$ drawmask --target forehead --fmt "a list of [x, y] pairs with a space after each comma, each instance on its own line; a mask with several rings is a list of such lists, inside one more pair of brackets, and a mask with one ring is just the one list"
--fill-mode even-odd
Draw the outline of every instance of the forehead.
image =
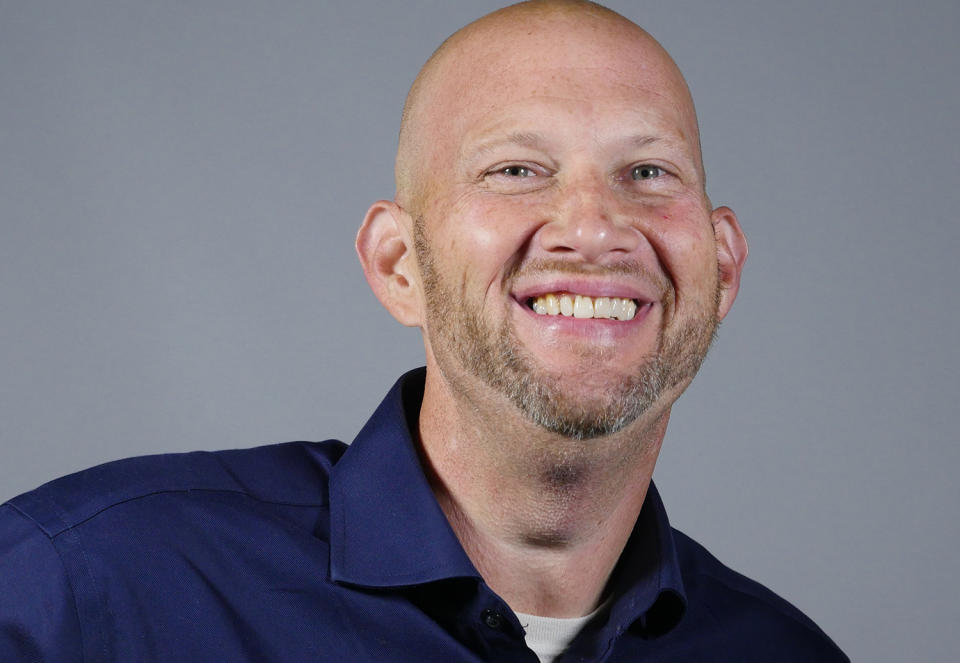
[[570, 146], [576, 146], [572, 141], [602, 146], [614, 143], [632, 143], [636, 145], [653, 141], [692, 145], [697, 138], [689, 130], [685, 106], [661, 90], [625, 85], [596, 83], [602, 78], [602, 72], [593, 73], [586, 70], [577, 73], [585, 80], [569, 76], [569, 72], [558, 72], [550, 75], [551, 85], [538, 89], [528, 86], [517, 85], [507, 92], [476, 99], [464, 113], [452, 119], [459, 156], [484, 151], [504, 140], [523, 146], [559, 149], [563, 140]]
[[637, 29], [632, 31], [605, 24], [585, 26], [562, 23], [555, 25], [510, 24], [475, 35], [454, 46], [434, 73], [427, 87], [428, 138], [435, 156], [460, 152], [464, 144], [483, 139], [486, 134], [501, 132], [531, 132], [538, 128], [548, 134], [552, 124], [572, 122], [601, 139], [604, 132], [631, 131], [645, 127], [689, 144], [694, 153], [698, 142], [695, 115], [686, 85], [674, 64], [656, 42]]

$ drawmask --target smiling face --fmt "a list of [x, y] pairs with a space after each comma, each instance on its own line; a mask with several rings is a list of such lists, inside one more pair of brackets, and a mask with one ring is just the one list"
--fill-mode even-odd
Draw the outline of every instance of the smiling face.
[[[420, 220], [415, 227], [417, 253], [423, 278], [431, 354], [445, 377], [466, 393], [474, 393], [466, 384], [477, 380], [504, 396], [530, 420], [549, 431], [575, 439], [587, 439], [620, 431], [644, 414], [668, 391], [690, 381], [705, 356], [715, 330], [717, 303], [667, 333], [659, 328], [650, 352], [630, 365], [619, 347], [618, 336], [628, 337], [636, 331], [631, 323], [643, 328], [652, 309], [668, 307], [673, 291], [668, 286], [660, 300], [630, 297], [637, 291], [626, 284], [627, 279], [583, 279], [588, 271], [564, 261], [530, 263], [521, 271], [532, 289], [530, 297], [508, 286], [504, 314], [495, 318], [481, 316], [477, 298], [469, 299], [466, 280], [459, 292], [441, 272]], [[643, 265], [624, 263], [611, 267], [613, 272], [628, 279], [645, 275]], [[538, 318], [527, 320], [530, 312], [517, 313], [517, 306], [531, 311]], [[523, 338], [535, 340], [532, 348]], [[596, 292], [595, 296], [574, 293]]]
[[398, 160], [398, 201], [412, 217], [424, 312], [421, 320], [430, 369], [435, 368], [452, 391], [473, 402], [507, 400], [529, 420], [567, 437], [586, 438], [618, 431], [648, 412], [668, 407], [693, 377], [736, 290], [724, 237], [741, 234], [730, 210], [711, 211], [704, 189], [695, 116], [686, 86], [672, 61], [646, 33], [618, 16], [580, 7], [580, 11], [511, 9], [490, 16], [449, 40], [419, 77], [407, 109]]

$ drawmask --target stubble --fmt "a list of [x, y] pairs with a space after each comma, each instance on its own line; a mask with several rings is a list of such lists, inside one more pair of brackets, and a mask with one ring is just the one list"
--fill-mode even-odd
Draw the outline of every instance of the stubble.
[[712, 310], [703, 310], [669, 333], [659, 329], [655, 352], [638, 365], [633, 372], [589, 396], [573, 392], [565, 383], [571, 376], [556, 375], [541, 367], [518, 340], [508, 315], [497, 328], [483, 319], [464, 293], [458, 293], [439, 271], [421, 217], [414, 224], [415, 247], [424, 286], [430, 342], [441, 371], [447, 380], [456, 382], [457, 366], [507, 398], [528, 420], [549, 431], [577, 441], [595, 438], [621, 431], [651, 409], [667, 391], [691, 379], [699, 369], [716, 335], [720, 290], [718, 285], [714, 294]]

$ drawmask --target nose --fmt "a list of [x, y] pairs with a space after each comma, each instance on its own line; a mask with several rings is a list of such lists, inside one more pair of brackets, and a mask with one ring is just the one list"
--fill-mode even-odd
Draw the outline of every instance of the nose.
[[642, 240], [638, 229], [633, 226], [621, 208], [621, 203], [608, 184], [599, 177], [569, 186], [561, 193], [561, 198], [550, 219], [538, 230], [538, 240], [542, 249], [552, 254], [575, 254], [587, 262], [603, 263], [608, 258], [620, 259], [637, 249]]

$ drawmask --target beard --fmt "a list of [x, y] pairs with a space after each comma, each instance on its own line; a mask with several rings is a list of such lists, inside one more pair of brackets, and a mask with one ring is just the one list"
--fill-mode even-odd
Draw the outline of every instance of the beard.
[[[544, 369], [519, 341], [508, 315], [497, 327], [477, 314], [482, 308], [468, 303], [465, 292], [456, 293], [439, 271], [424, 231], [422, 218], [418, 218], [414, 225], [415, 248], [423, 281], [430, 343], [441, 372], [460, 392], [469, 389], [454, 379], [457, 365], [506, 398], [531, 422], [549, 431], [571, 439], [584, 440], [620, 432], [650, 410], [666, 392], [692, 379], [699, 369], [716, 335], [720, 287], [715, 288], [712, 311], [707, 306], [668, 335], [661, 326], [657, 341], [657, 350], [629, 373], [612, 382], [607, 378], [592, 386], [589, 377], [575, 375], [569, 376], [581, 390], [566, 384], [562, 376]], [[620, 273], [637, 273], [638, 269], [622, 266], [610, 268]], [[598, 350], [583, 353], [584, 362], [604, 354]], [[569, 272], [572, 268], [565, 263], [556, 267]], [[592, 393], [583, 395], [584, 387]]]

